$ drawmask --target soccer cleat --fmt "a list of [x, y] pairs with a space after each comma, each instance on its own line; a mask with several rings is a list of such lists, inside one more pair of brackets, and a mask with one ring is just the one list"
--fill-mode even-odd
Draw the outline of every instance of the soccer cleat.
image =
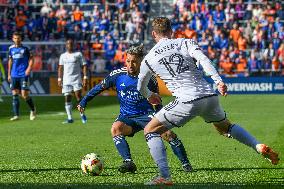
[[83, 124], [86, 124], [87, 122], [87, 118], [85, 114], [81, 114], [81, 119]]
[[62, 124], [70, 124], [74, 122], [73, 119], [68, 119], [64, 121], [63, 120]]
[[173, 185], [173, 181], [172, 183], [171, 178], [166, 178], [159, 176], [154, 177], [151, 181], [145, 183], [145, 185]]
[[124, 160], [123, 163], [118, 169], [119, 172], [124, 173], [128, 172], [133, 173], [137, 170], [137, 168], [135, 164], [132, 160], [126, 161], [128, 160]]
[[256, 147], [257, 151], [262, 154], [263, 157], [264, 155], [264, 158], [271, 162], [273, 165], [277, 165], [280, 159], [279, 160], [278, 153], [273, 151], [271, 148], [264, 144], [258, 144]]
[[14, 117], [10, 118], [10, 121], [14, 121], [19, 120], [19, 116], [12, 116]]
[[30, 114], [30, 120], [35, 120], [36, 116], [36, 111], [34, 110], [35, 111], [31, 111]]
[[192, 172], [193, 170], [193, 169], [190, 163], [185, 163], [187, 164], [183, 164], [182, 167], [185, 172]]

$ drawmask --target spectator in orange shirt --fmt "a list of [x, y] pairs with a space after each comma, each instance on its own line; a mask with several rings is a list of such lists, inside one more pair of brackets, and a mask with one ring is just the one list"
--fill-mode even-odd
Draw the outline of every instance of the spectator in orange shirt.
[[280, 70], [280, 62], [278, 57], [276, 56], [274, 56], [272, 60], [272, 72], [279, 72]]
[[85, 14], [81, 11], [80, 10], [79, 6], [77, 6], [75, 11], [73, 13], [73, 18], [74, 22], [80, 22], [82, 18], [84, 15]]
[[195, 37], [196, 37], [197, 33], [196, 35], [195, 29], [194, 31], [189, 25], [187, 28], [185, 27], [186, 28], [184, 32], [185, 38], [191, 39]]
[[15, 18], [15, 22], [16, 22], [17, 29], [21, 30], [26, 24], [27, 19], [28, 19], [26, 15], [24, 14], [22, 10], [19, 10], [18, 14]]
[[116, 51], [115, 57], [114, 58], [114, 62], [119, 65], [124, 66], [124, 64], [126, 60], [126, 56], [123, 46], [122, 42], [121, 44], [120, 42]]
[[230, 36], [229, 34], [230, 39], [232, 39], [234, 43], [237, 43], [241, 33], [238, 27], [237, 23], [235, 23], [233, 24], [233, 28], [234, 29], [230, 30]]
[[92, 47], [94, 50], [94, 51], [98, 52], [102, 51], [103, 47], [103, 46], [102, 42], [101, 44], [98, 38], [94, 39], [94, 42], [92, 43]]
[[174, 38], [185, 38], [184, 26], [183, 25], [179, 25], [181, 26], [174, 32]]
[[224, 70], [223, 71], [222, 73], [227, 75], [231, 75], [233, 74], [234, 64], [229, 57], [223, 62], [220, 62], [220, 68]]
[[240, 34], [240, 36], [238, 40], [238, 49], [241, 51], [245, 51], [247, 48], [247, 39], [242, 35], [244, 34]]
[[239, 74], [243, 74], [241, 75], [246, 76], [247, 72], [246, 74], [247, 70], [246, 71], [247, 66], [247, 60], [244, 54], [244, 52], [243, 52], [239, 54], [239, 58], [236, 59], [236, 72]]

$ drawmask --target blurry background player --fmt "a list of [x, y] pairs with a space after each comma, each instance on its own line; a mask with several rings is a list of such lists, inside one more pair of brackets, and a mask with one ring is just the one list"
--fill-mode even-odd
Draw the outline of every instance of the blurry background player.
[[35, 113], [35, 107], [32, 99], [29, 95], [29, 80], [30, 72], [31, 72], [34, 60], [32, 55], [27, 47], [22, 45], [22, 38], [20, 33], [16, 32], [14, 32], [12, 38], [14, 45], [9, 46], [8, 74], [8, 80], [10, 83], [11, 88], [13, 97], [12, 103], [13, 105], [13, 110], [14, 116], [9, 120], [14, 121], [19, 119], [19, 99], [18, 95], [21, 94], [21, 95], [31, 109], [30, 116], [30, 120], [34, 120], [36, 116]]
[[[65, 106], [66, 112], [68, 117], [66, 121], [63, 122], [63, 124], [69, 123], [73, 123], [74, 122], [72, 116], [72, 92], [74, 92], [77, 102], [81, 102], [80, 101], [82, 97], [81, 92], [82, 94], [82, 85], [81, 70], [83, 70], [83, 86], [86, 87], [88, 78], [87, 73], [87, 64], [81, 52], [74, 52], [74, 42], [71, 38], [66, 41], [66, 52], [62, 54], [61, 55], [59, 60], [58, 75], [58, 85], [63, 88], [62, 89], [62, 93], [64, 94], [65, 98]], [[88, 121], [87, 120], [86, 116], [82, 113], [80, 113], [81, 119], [82, 119], [82, 123], [86, 123]]]
[[157, 74], [165, 82], [167, 87], [176, 99], [170, 103], [155, 114], [154, 118], [148, 123], [144, 130], [145, 136], [152, 156], [159, 168], [160, 174], [147, 184], [153, 185], [158, 184], [172, 184], [164, 146], [160, 136], [169, 129], [182, 126], [192, 119], [198, 116], [202, 117], [207, 123], [211, 123], [221, 135], [234, 139], [252, 148], [276, 165], [279, 161], [278, 154], [266, 145], [261, 143], [257, 140], [249, 133], [239, 125], [231, 123], [226, 117], [225, 113], [219, 102], [217, 95], [210, 85], [203, 77], [203, 72], [197, 68], [202, 67], [205, 73], [209, 75], [216, 85], [221, 95], [227, 96], [227, 87], [207, 56], [203, 54], [199, 46], [194, 40], [181, 38], [179, 39], [171, 39], [172, 33], [171, 23], [169, 19], [165, 17], [158, 17], [153, 20], [152, 25], [152, 35], [157, 44], [155, 45], [145, 57], [141, 66], [137, 87], [141, 94], [151, 102], [159, 102], [160, 96], [150, 91], [147, 86], [152, 74]]
[[0, 58], [0, 102], [3, 102], [2, 96], [2, 92], [1, 89], [2, 83], [5, 79], [6, 78], [4, 66], [3, 67], [1, 56]]
[[[120, 114], [113, 124], [111, 131], [114, 143], [119, 153], [123, 159], [123, 163], [118, 170], [123, 173], [128, 172], [136, 172], [136, 166], [132, 160], [128, 143], [125, 138], [126, 135], [132, 137], [136, 132], [141, 131], [150, 120], [155, 112], [155, 109], [161, 109], [163, 105], [156, 105], [155, 108], [137, 91], [137, 84], [140, 65], [143, 58], [143, 45], [139, 46], [134, 46], [127, 50], [126, 68], [118, 69], [113, 71], [99, 84], [89, 91], [87, 95], [82, 100], [78, 106], [79, 112], [84, 112], [87, 102], [103, 91], [111, 87], [116, 87], [117, 95], [120, 105]], [[175, 155], [177, 156], [181, 163], [184, 171], [189, 172], [192, 170], [191, 166], [188, 160], [186, 152], [182, 143], [174, 132], [168, 131], [162, 136], [170, 145]], [[158, 85], [155, 77], [152, 77], [148, 86], [151, 91], [158, 93]]]

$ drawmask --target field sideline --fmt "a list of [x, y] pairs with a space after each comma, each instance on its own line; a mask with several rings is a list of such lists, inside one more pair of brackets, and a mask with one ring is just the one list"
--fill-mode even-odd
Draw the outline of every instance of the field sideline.
[[[122, 174], [117, 171], [117, 167], [121, 164], [121, 159], [115, 149], [110, 132], [111, 125], [120, 110], [115, 97], [98, 97], [90, 103], [86, 112], [89, 120], [84, 126], [79, 119], [78, 112], [74, 110], [75, 120], [74, 124], [62, 125], [61, 123], [65, 118], [64, 97], [34, 97], [38, 112], [38, 118], [34, 121], [29, 121], [27, 105], [21, 100], [21, 116], [19, 121], [10, 123], [11, 109], [11, 97], [4, 97], [5, 102], [0, 104], [0, 188], [109, 188], [149, 188], [142, 185], [156, 174], [156, 169], [150, 155], [142, 131], [133, 138], [127, 138], [131, 149], [133, 158], [138, 168], [137, 174]], [[184, 173], [178, 161], [167, 144], [167, 148], [169, 162], [171, 167], [173, 180], [176, 185], [170, 188], [284, 188], [284, 164], [282, 160], [278, 166], [272, 165], [251, 149], [233, 140], [222, 137], [208, 124], [204, 123], [200, 118], [196, 118], [181, 129], [174, 129], [184, 143], [191, 162], [195, 170], [193, 173]], [[284, 95], [231, 95], [225, 98], [221, 96], [221, 101], [230, 119], [240, 124], [254, 135], [261, 141], [271, 146], [280, 153], [280, 159], [284, 153], [284, 121], [283, 117], [284, 109]], [[105, 169], [101, 176], [94, 177], [81, 175], [80, 162], [82, 156], [91, 152], [95, 152], [101, 155], [105, 161]], [[164, 103], [169, 102], [171, 97], [163, 98]]]

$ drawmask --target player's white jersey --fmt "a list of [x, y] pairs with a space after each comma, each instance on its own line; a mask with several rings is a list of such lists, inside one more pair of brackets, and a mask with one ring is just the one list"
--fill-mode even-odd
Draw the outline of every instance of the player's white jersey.
[[74, 52], [72, 53], [66, 52], [60, 55], [59, 64], [63, 66], [63, 85], [71, 85], [75, 84], [82, 83], [81, 72], [81, 66], [86, 65], [86, 62], [81, 52]]
[[206, 96], [216, 94], [210, 85], [203, 77], [203, 71], [197, 68], [201, 65], [203, 67], [204, 71], [213, 77], [214, 81], [217, 83], [222, 81], [220, 77], [215, 69], [211, 64], [210, 60], [204, 55], [199, 47], [195, 41], [190, 39], [170, 39], [164, 38], [159, 41], [150, 51], [145, 57], [141, 65], [138, 84], [138, 90], [140, 90], [143, 95], [147, 97], [147, 92], [143, 94], [143, 90], [147, 90], [144, 82], [148, 80], [150, 74], [156, 74], [165, 82], [167, 87], [174, 97], [178, 97], [182, 101], [189, 101]]

